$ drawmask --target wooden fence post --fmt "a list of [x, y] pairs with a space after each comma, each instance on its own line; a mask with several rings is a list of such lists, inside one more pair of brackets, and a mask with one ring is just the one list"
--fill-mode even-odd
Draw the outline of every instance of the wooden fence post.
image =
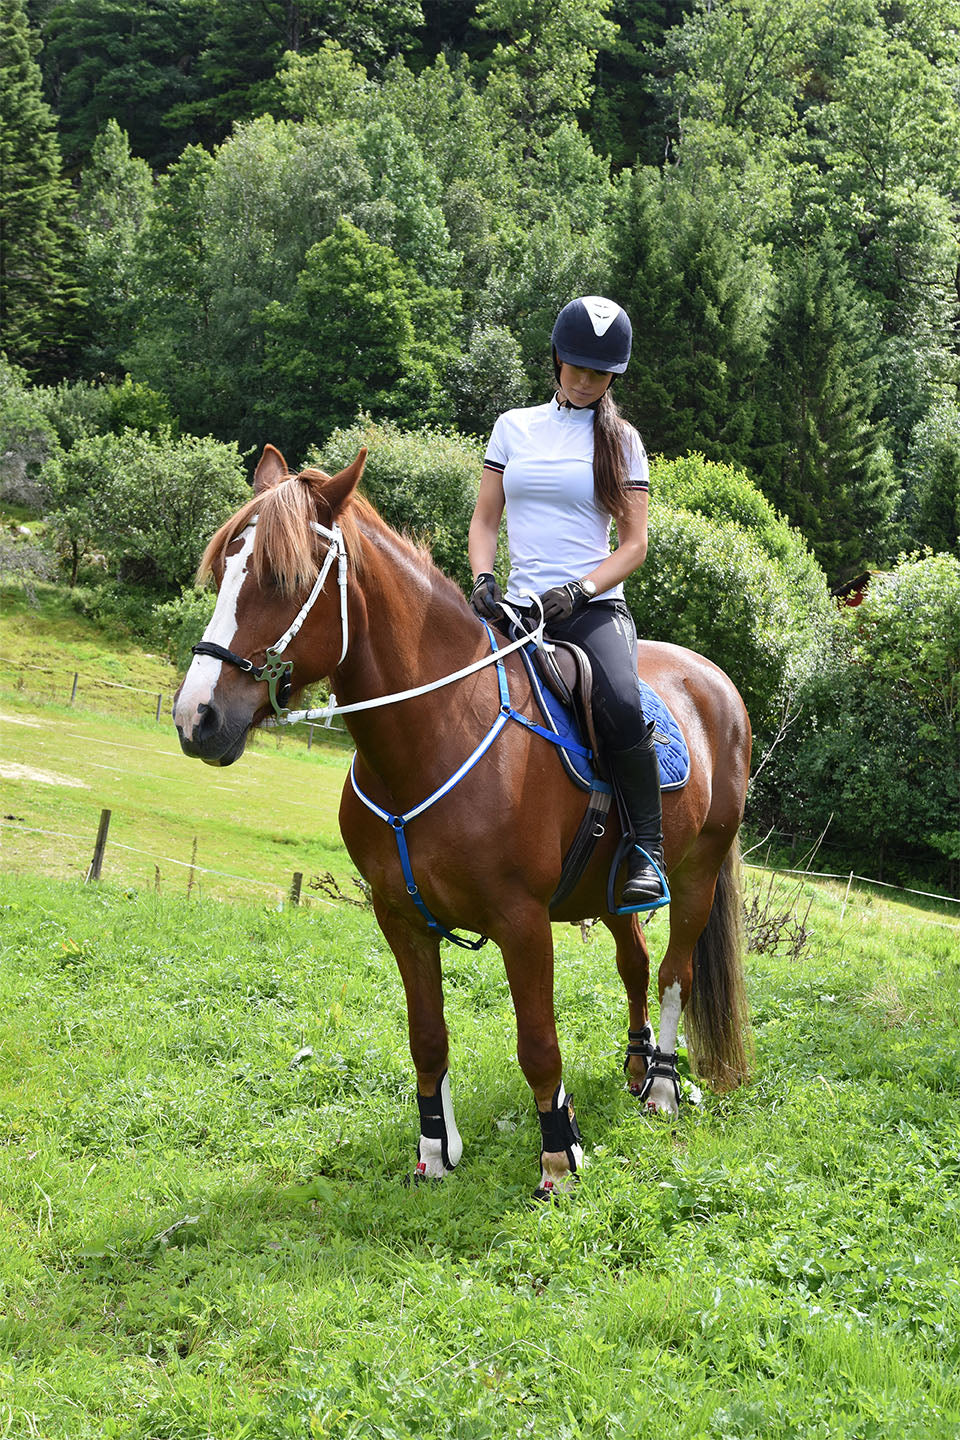
[[87, 882], [100, 879], [103, 856], [112, 812], [108, 809], [103, 809], [101, 812], [94, 852], [86, 878]]
[[75, 701], [75, 697], [77, 692], [79, 676], [76, 671], [74, 674], [70, 702], [71, 706]]
[[157, 695], [156, 722], [159, 723], [160, 719], [162, 700], [162, 693]]
[[301, 889], [303, 876], [303, 872], [294, 872], [290, 890], [290, 903], [295, 906], [298, 906], [300, 902]]
[[187, 897], [189, 900], [192, 890], [195, 877], [195, 870], [198, 842], [196, 835], [193, 839], [192, 856], [189, 870], [187, 892]]

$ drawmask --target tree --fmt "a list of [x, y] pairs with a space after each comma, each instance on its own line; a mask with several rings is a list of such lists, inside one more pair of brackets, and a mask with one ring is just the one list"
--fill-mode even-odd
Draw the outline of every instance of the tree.
[[11, 360], [37, 376], [63, 365], [72, 348], [80, 307], [80, 291], [69, 273], [75, 262], [78, 236], [67, 217], [70, 211], [69, 188], [61, 175], [60, 155], [52, 114], [41, 96], [41, 76], [35, 57], [39, 45], [28, 26], [23, 0], [0, 0], [0, 232], [0, 346]]
[[264, 312], [267, 368], [277, 387], [269, 416], [281, 427], [283, 448], [298, 455], [337, 425], [350, 422], [362, 408], [382, 417], [416, 416], [418, 422], [447, 418], [436, 367], [444, 365], [443, 332], [439, 325], [415, 327], [416, 281], [388, 248], [370, 239], [364, 231], [342, 218], [328, 238], [310, 248], [289, 302], [273, 301]]
[[130, 154], [129, 139], [114, 119], [109, 121], [93, 146], [90, 162], [83, 171], [77, 201], [77, 215], [83, 240], [83, 252], [80, 272], [88, 297], [87, 329], [92, 337], [85, 348], [87, 367], [95, 373], [116, 373], [122, 369], [120, 355], [129, 347], [135, 332], [140, 298], [136, 263], [137, 241], [149, 219], [154, 203], [154, 181], [148, 165]]
[[618, 27], [607, 17], [611, 0], [555, 0], [547, 6], [540, 0], [479, 0], [474, 21], [478, 28], [500, 35], [487, 66], [487, 86], [499, 105], [516, 120], [522, 131], [542, 135], [550, 132], [559, 120], [589, 108], [597, 53], [613, 45]]
[[757, 443], [758, 471], [765, 494], [803, 531], [831, 580], [840, 581], [868, 561], [885, 557], [886, 529], [897, 496], [883, 426], [873, 422], [878, 400], [878, 361], [872, 341], [870, 309], [850, 278], [836, 243], [829, 234], [788, 255], [783, 266], [769, 353], [760, 384], [764, 421], [770, 444]]
[[55, 96], [61, 122], [65, 154], [71, 164], [82, 163], [109, 120], [116, 120], [132, 140], [134, 150], [158, 165], [171, 162], [186, 143], [202, 138], [198, 130], [169, 125], [168, 116], [172, 108], [197, 94], [196, 57], [201, 50], [211, 7], [196, 0], [57, 0], [46, 16], [43, 29], [45, 46], [44, 63], [48, 92]]
[[905, 463], [905, 482], [902, 500], [902, 519], [907, 545], [960, 554], [960, 407], [953, 397], [945, 394], [926, 414], [915, 429]]
[[634, 321], [634, 356], [623, 383], [627, 406], [649, 449], [672, 456], [698, 450], [711, 459], [747, 462], [756, 420], [755, 386], [766, 352], [770, 282], [768, 253], [736, 230], [737, 206], [731, 214], [713, 194], [688, 190], [679, 175], [660, 176], [640, 166], [625, 179], [612, 226], [613, 292]]

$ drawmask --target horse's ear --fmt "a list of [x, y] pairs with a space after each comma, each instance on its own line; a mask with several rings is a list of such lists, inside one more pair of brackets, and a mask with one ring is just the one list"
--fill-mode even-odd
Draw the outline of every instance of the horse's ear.
[[322, 497], [329, 506], [333, 518], [341, 511], [358, 485], [364, 470], [368, 450], [363, 446], [353, 462], [348, 467], [323, 483]]
[[281, 452], [271, 445], [266, 444], [255, 471], [253, 486], [255, 494], [259, 494], [266, 490], [274, 487], [288, 475], [287, 465]]

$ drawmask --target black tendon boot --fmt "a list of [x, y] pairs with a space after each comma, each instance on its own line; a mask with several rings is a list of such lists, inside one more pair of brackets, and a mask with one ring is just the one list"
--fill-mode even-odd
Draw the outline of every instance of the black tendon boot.
[[651, 904], [664, 897], [664, 885], [656, 867], [662, 871], [664, 865], [659, 761], [653, 740], [654, 725], [650, 723], [644, 738], [634, 746], [625, 750], [608, 752], [607, 756], [619, 796], [634, 842], [626, 857], [627, 876], [622, 889], [621, 905], [629, 908]]

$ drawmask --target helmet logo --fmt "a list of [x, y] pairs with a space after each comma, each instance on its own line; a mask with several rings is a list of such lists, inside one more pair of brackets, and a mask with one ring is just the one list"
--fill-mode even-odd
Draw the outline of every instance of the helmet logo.
[[598, 337], [603, 336], [616, 318], [620, 311], [620, 306], [607, 298], [596, 296], [585, 296], [581, 302], [586, 310], [594, 331]]

